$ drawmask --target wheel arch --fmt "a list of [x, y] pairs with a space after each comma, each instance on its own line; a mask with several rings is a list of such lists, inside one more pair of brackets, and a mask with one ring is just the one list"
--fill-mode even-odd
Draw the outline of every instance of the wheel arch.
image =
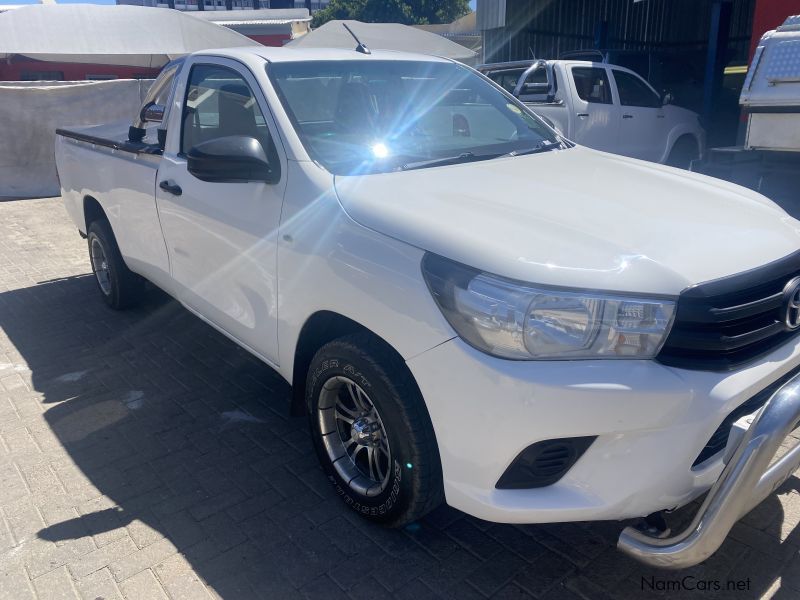
[[668, 152], [663, 161], [663, 164], [670, 165], [675, 152], [683, 143], [692, 144], [694, 153], [697, 159], [702, 158], [703, 155], [702, 144], [701, 140], [695, 132], [687, 131], [677, 135], [669, 147]]
[[86, 195], [83, 199], [84, 233], [88, 233], [89, 225], [94, 221], [101, 218], [108, 220], [108, 218], [102, 206], [99, 201], [90, 195]]
[[[337, 312], [326, 310], [321, 310], [310, 315], [302, 326], [295, 345], [294, 360], [292, 367], [292, 378], [291, 415], [300, 416], [307, 413], [305, 394], [306, 390], [306, 377], [309, 366], [314, 355], [323, 345], [343, 336], [359, 333], [366, 333], [375, 338], [397, 357], [404, 366], [405, 362], [402, 356], [389, 342], [369, 328], [358, 322]], [[410, 371], [406, 366], [409, 377], [417, 384]]]
[[670, 132], [667, 143], [665, 152], [660, 162], [666, 164], [676, 146], [684, 139], [689, 140], [694, 144], [697, 150], [698, 156], [702, 156], [703, 152], [703, 133], [687, 127], [677, 127]]
[[697, 135], [693, 132], [688, 131], [680, 134], [677, 137], [674, 141], [671, 147], [671, 150], [675, 148], [680, 142], [684, 140], [691, 141], [695, 146], [699, 153], [701, 142]]

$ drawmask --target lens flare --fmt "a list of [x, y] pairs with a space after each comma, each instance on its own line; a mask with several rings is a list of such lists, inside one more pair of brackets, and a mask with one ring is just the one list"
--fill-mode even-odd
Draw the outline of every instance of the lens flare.
[[387, 146], [383, 143], [375, 143], [371, 148], [373, 155], [377, 158], [386, 158], [389, 154], [389, 150]]

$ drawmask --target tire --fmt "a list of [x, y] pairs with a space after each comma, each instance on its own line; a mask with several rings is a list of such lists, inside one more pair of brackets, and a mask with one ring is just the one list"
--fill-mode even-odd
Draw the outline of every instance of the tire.
[[320, 461], [329, 480], [346, 505], [367, 519], [391, 527], [400, 527], [419, 519], [443, 501], [441, 465], [432, 425], [422, 397], [401, 358], [374, 336], [361, 333], [340, 338], [323, 346], [312, 359], [307, 376], [306, 397], [313, 440]]
[[677, 140], [669, 154], [666, 164], [673, 167], [685, 169], [689, 169], [692, 161], [699, 158], [699, 154], [697, 142], [691, 136], [683, 136]]
[[88, 228], [87, 238], [90, 260], [97, 285], [102, 297], [108, 306], [116, 310], [121, 310], [135, 305], [140, 301], [144, 287], [144, 280], [138, 275], [129, 270], [124, 262], [109, 223], [106, 219], [98, 219], [91, 222]]

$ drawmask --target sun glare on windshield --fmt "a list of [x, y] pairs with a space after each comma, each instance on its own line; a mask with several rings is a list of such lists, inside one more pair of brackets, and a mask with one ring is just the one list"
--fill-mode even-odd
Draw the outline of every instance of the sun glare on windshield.
[[544, 142], [556, 142], [556, 136], [546, 125], [491, 84], [469, 69], [455, 63], [381, 60], [355, 61], [274, 62], [268, 66], [268, 73], [309, 155], [334, 174], [347, 175], [398, 170], [411, 163], [435, 165], [468, 156], [470, 160], [486, 159], [539, 146]]

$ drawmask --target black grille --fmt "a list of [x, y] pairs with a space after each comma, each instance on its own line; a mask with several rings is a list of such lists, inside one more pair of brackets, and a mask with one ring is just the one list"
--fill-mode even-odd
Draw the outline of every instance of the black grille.
[[552, 484], [561, 479], [583, 454], [596, 438], [592, 437], [586, 437], [555, 439], [538, 442], [528, 447], [519, 454], [497, 482], [496, 489], [528, 489], [544, 487]]
[[789, 332], [782, 321], [783, 291], [789, 281], [800, 274], [800, 252], [763, 267], [692, 287], [682, 292], [678, 300], [674, 325], [658, 357], [662, 363], [689, 369], [729, 370], [762, 356], [797, 334], [799, 330]]
[[695, 461], [692, 466], [697, 466], [725, 449], [733, 424], [743, 416], [753, 413], [765, 405], [771, 396], [788, 381], [800, 372], [800, 368], [795, 368], [745, 402], [727, 416], [711, 437]]

